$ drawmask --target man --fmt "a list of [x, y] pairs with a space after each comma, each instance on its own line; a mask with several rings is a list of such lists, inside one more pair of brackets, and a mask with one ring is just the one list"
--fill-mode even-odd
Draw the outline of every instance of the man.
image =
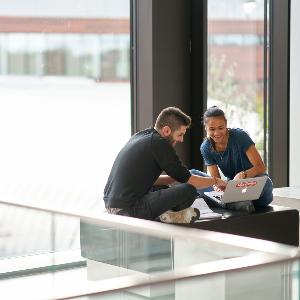
[[[195, 175], [191, 175], [188, 169], [182, 164], [175, 151], [174, 147], [178, 142], [182, 143], [185, 134], [191, 123], [191, 118], [176, 107], [169, 107], [161, 111], [156, 121], [154, 128], [145, 129], [133, 135], [117, 156], [114, 163], [104, 190], [104, 197], [105, 205], [109, 213], [123, 215], [151, 220], [158, 218], [164, 222], [190, 223], [199, 217], [199, 211], [190, 207], [196, 197], [197, 193], [196, 188], [202, 188], [214, 185], [221, 187], [227, 185], [224, 181], [215, 177], [203, 177]], [[179, 182], [170, 188], [154, 190], [153, 186], [169, 185], [176, 182]], [[168, 175], [161, 175], [163, 171]]]

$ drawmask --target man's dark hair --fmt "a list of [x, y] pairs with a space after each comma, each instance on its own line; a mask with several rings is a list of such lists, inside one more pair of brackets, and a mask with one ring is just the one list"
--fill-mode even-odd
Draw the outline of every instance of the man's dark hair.
[[165, 126], [168, 126], [173, 131], [177, 130], [182, 126], [190, 127], [191, 123], [191, 118], [183, 112], [183, 111], [176, 107], [168, 107], [164, 109], [163, 109], [158, 116], [156, 121], [155, 126], [157, 129], [161, 129]]
[[224, 111], [217, 106], [212, 106], [207, 109], [203, 115], [203, 123], [204, 125], [207, 124], [208, 120], [208, 118], [213, 117], [221, 117], [227, 122]]

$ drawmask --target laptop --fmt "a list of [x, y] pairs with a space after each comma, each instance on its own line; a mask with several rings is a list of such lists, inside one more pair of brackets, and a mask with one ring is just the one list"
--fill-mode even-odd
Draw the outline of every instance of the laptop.
[[264, 176], [260, 177], [251, 178], [232, 180], [228, 181], [226, 188], [224, 192], [210, 191], [212, 192], [204, 192], [205, 196], [217, 202], [229, 203], [250, 200], [257, 200], [260, 196], [267, 180], [268, 176]]

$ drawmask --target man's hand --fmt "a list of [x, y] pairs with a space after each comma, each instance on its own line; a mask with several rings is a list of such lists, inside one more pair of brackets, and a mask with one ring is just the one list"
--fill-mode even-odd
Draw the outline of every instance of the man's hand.
[[216, 186], [222, 190], [226, 188], [227, 182], [223, 180], [218, 177], [212, 176], [211, 177], [194, 175], [192, 174], [188, 181], [188, 183], [192, 185], [198, 189], [200, 188], [200, 189], [211, 186]]
[[219, 186], [214, 185], [213, 186], [214, 191], [219, 192], [223, 191], [218, 187]]
[[227, 183], [228, 182], [217, 177], [215, 177], [216, 181], [216, 182], [213, 187], [216, 191], [224, 191], [226, 187]]

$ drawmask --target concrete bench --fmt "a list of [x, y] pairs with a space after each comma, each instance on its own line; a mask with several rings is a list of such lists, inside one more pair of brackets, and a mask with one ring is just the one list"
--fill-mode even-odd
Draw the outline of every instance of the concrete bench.
[[177, 224], [183, 226], [232, 234], [255, 238], [262, 239], [294, 246], [299, 246], [299, 213], [297, 209], [274, 205], [270, 205], [266, 208], [256, 209], [256, 213], [246, 214], [242, 212], [218, 209], [214, 209], [214, 211], [224, 214], [222, 219], [215, 219], [205, 220], [191, 224]]

